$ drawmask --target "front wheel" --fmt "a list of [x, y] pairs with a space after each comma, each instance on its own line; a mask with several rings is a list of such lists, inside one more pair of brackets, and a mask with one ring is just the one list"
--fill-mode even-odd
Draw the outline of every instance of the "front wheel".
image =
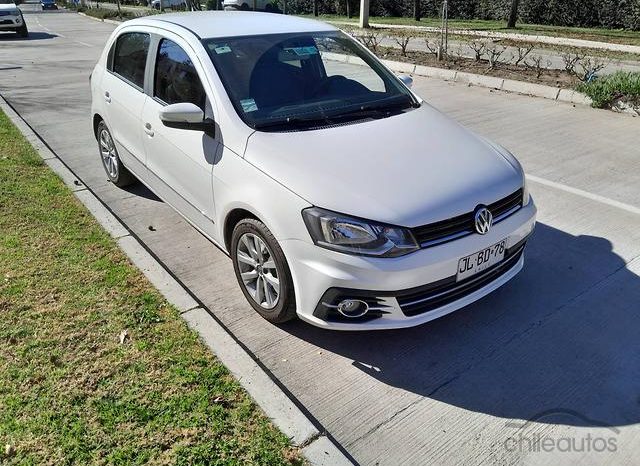
[[290, 270], [283, 252], [274, 236], [261, 221], [253, 219], [246, 219], [239, 222], [233, 230], [231, 244], [231, 253], [236, 277], [244, 295], [253, 308], [264, 318], [273, 323], [281, 323], [294, 319], [296, 315], [295, 294]]
[[131, 184], [135, 181], [134, 177], [121, 162], [114, 142], [109, 130], [103, 120], [99, 122], [97, 130], [99, 151], [102, 163], [109, 180], [115, 185], [119, 187], [124, 187]]
[[29, 35], [27, 27], [25, 23], [23, 23], [23, 26], [19, 29], [16, 32], [18, 36], [18, 37], [25, 38]]

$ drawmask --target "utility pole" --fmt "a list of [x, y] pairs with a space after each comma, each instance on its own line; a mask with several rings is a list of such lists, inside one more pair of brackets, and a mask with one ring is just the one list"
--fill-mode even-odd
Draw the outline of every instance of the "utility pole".
[[360, 22], [359, 24], [361, 28], [369, 28], [369, 16], [370, 4], [370, 0], [361, 0], [360, 13]]

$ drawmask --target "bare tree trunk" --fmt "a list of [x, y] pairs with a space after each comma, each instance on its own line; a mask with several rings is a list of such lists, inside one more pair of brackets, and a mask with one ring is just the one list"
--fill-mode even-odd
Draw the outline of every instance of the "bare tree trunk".
[[421, 19], [421, 0], [413, 0], [413, 14], [415, 21], [420, 21]]
[[353, 17], [351, 5], [351, 0], [346, 0], [346, 8], [347, 16], [349, 19]]
[[121, 21], [122, 19], [121, 7], [120, 0], [117, 0], [117, 3], [118, 17]]
[[315, 17], [319, 16], [319, 9], [318, 0], [314, 0], [313, 3], [313, 13]]
[[518, 13], [519, 1], [521, 0], [512, 0], [512, 2], [510, 14], [508, 21], [507, 28], [508, 28], [512, 29], [516, 27], [516, 25], [518, 17]]

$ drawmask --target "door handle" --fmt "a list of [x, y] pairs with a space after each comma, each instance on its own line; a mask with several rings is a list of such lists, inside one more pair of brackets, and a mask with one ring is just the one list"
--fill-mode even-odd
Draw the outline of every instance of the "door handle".
[[109, 92], [108, 91], [104, 93], [104, 98], [107, 103], [111, 103], [111, 97]]
[[153, 137], [154, 136], [154, 132], [150, 123], [145, 123], [144, 131], [149, 137]]

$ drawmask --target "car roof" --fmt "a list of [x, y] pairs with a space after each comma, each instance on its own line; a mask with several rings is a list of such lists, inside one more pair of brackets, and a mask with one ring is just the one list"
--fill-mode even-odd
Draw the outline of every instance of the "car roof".
[[334, 31], [338, 28], [319, 21], [280, 14], [255, 12], [231, 11], [193, 11], [195, 12], [172, 13], [155, 15], [127, 21], [126, 25], [134, 25], [161, 26], [165, 28], [169, 25], [178, 26], [191, 32], [203, 39], [285, 33]]

